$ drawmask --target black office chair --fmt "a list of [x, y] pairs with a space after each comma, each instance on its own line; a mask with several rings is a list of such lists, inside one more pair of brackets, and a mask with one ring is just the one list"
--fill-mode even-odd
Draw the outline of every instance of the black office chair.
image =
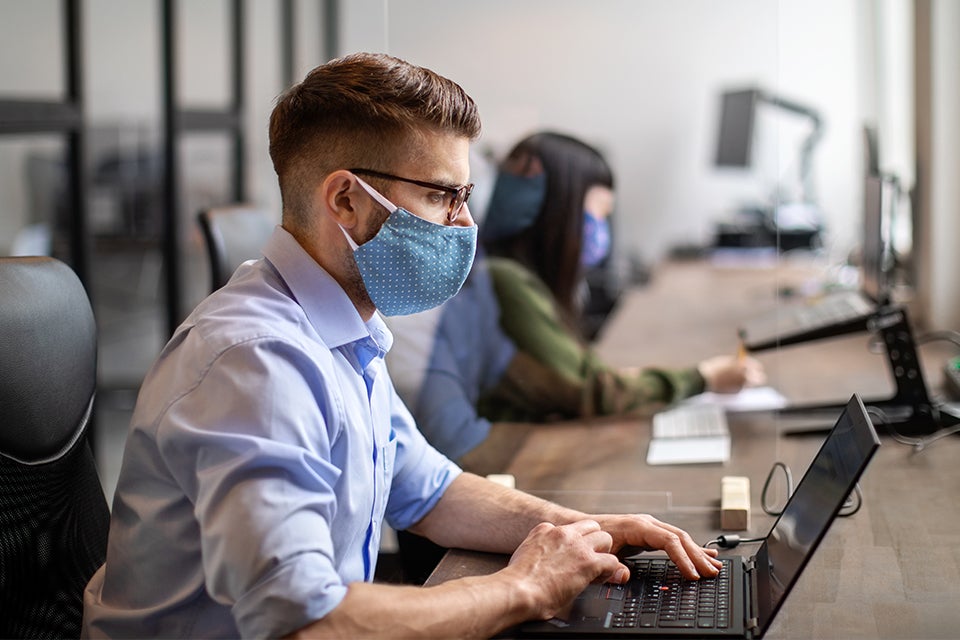
[[96, 382], [97, 344], [95, 320], [85, 289], [70, 267], [50, 257], [0, 258], [0, 638], [48, 638], [79, 637], [82, 614], [82, 593], [89, 579], [105, 558], [110, 515], [85, 431], [91, 415]]
[[218, 289], [227, 282], [237, 267], [244, 261], [258, 258], [262, 247], [271, 234], [276, 223], [266, 211], [249, 205], [237, 204], [201, 210], [198, 214], [197, 219], [203, 233], [208, 252], [211, 275], [211, 291]]

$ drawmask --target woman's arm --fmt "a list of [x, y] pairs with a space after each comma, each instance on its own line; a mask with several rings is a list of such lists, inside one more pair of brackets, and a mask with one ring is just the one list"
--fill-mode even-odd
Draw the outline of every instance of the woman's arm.
[[[695, 368], [672, 370], [646, 368], [623, 372], [609, 367], [579, 340], [561, 319], [553, 298], [545, 284], [531, 272], [512, 260], [496, 258], [490, 260], [490, 268], [501, 309], [501, 325], [520, 351], [528, 355], [566, 381], [566, 386], [576, 390], [576, 411], [564, 417], [622, 414], [651, 411], [673, 401], [704, 390], [704, 379]], [[511, 397], [504, 395], [503, 404], [511, 404]], [[512, 416], [507, 412], [507, 418], [520, 419], [524, 416]], [[495, 407], [489, 413], [498, 418]], [[570, 403], [566, 402], [560, 406], [565, 409]], [[557, 397], [566, 398], [567, 392]], [[495, 397], [489, 403], [496, 405]], [[534, 415], [533, 419], [545, 417]]]

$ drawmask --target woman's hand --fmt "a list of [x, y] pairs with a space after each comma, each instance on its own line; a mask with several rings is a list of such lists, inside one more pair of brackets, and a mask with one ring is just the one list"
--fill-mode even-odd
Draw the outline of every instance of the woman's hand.
[[760, 362], [750, 356], [715, 356], [699, 363], [697, 368], [704, 380], [708, 391], [723, 393], [737, 393], [745, 387], [763, 385], [766, 380], [764, 368]]

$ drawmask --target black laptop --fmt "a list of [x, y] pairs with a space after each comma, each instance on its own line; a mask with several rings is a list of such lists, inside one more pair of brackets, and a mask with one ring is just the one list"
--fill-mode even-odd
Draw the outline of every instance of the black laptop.
[[890, 235], [896, 187], [888, 178], [871, 175], [865, 178], [864, 189], [863, 230], [861, 263], [860, 267], [861, 283], [859, 290], [848, 290], [827, 294], [810, 302], [782, 305], [770, 312], [750, 319], [740, 329], [740, 335], [745, 347], [751, 352], [843, 335], [866, 330], [870, 319], [880, 307], [890, 302], [891, 271], [893, 263], [892, 245]]
[[720, 577], [693, 581], [681, 579], [674, 564], [660, 555], [642, 554], [627, 560], [633, 565], [631, 579], [625, 585], [593, 584], [579, 596], [566, 611], [551, 620], [525, 623], [518, 628], [519, 635], [541, 637], [638, 636], [759, 638], [764, 634], [880, 444], [878, 437], [859, 396], [855, 394], [850, 400], [771, 530], [753, 556], [722, 557], [724, 565]]

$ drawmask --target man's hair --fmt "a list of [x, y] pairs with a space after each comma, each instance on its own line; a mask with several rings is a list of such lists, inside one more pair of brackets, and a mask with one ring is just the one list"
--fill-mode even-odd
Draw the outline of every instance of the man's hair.
[[302, 216], [312, 187], [333, 170], [357, 167], [385, 171], [417, 151], [417, 136], [426, 130], [476, 139], [480, 133], [480, 120], [476, 104], [460, 86], [432, 71], [384, 54], [358, 53], [335, 59], [312, 70], [303, 80], [280, 96], [270, 118], [269, 151], [279, 180], [285, 216]]

